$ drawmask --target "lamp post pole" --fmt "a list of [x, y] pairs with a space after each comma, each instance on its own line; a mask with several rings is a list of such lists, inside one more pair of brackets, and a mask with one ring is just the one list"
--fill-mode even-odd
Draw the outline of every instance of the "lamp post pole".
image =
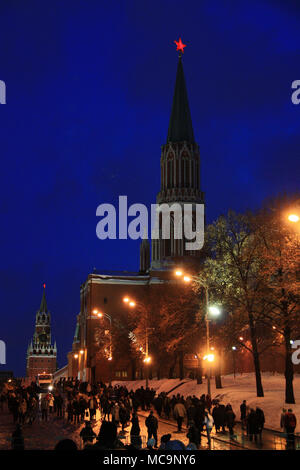
[[[100, 312], [96, 309], [94, 309], [93, 312], [93, 314], [97, 316], [99, 318], [104, 317], [109, 320], [110, 325], [109, 334], [109, 355], [108, 360], [112, 363], [112, 317], [109, 314]], [[111, 385], [112, 381], [112, 364], [111, 364], [110, 363], [109, 372], [109, 385]]]
[[[205, 315], [204, 315], [206, 327], [206, 340], [207, 354], [207, 358], [209, 357], [210, 349], [210, 344], [209, 313], [210, 309], [209, 304], [209, 289], [206, 283], [200, 282], [201, 286], [204, 288], [205, 292]], [[176, 276], [183, 277], [184, 282], [189, 282], [193, 279], [197, 280], [196, 276], [190, 276], [186, 275], [180, 270], [176, 270], [175, 273]], [[211, 393], [211, 365], [209, 365], [207, 373], [207, 393], [210, 397]], [[213, 315], [220, 315], [219, 309], [215, 307], [210, 307], [214, 309]], [[212, 362], [209, 360], [208, 358], [208, 362]]]
[[[148, 364], [146, 362], [146, 369], [145, 373], [146, 377], [146, 389], [148, 388], [149, 376]], [[146, 326], [146, 358], [148, 358], [148, 329]]]
[[150, 365], [149, 356], [149, 338], [148, 331], [150, 330], [154, 330], [154, 328], [150, 327], [146, 327], [146, 346], [145, 351], [146, 355], [145, 359], [146, 359], [145, 365], [146, 369], [145, 371], [146, 387], [147, 388], [149, 384], [149, 363]]
[[112, 320], [111, 316], [105, 313], [104, 312], [104, 316], [108, 319], [110, 323], [109, 336], [109, 356], [108, 360], [110, 361], [110, 365], [109, 369], [110, 373], [109, 384], [111, 387], [112, 379]]

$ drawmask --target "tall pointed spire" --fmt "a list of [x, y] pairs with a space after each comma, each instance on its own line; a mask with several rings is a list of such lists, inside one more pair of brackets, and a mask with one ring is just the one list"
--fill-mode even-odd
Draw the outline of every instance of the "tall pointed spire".
[[47, 313], [48, 312], [46, 300], [45, 293], [45, 286], [46, 288], [45, 283], [43, 286], [44, 288], [41, 302], [39, 311], [43, 313]]
[[169, 125], [167, 140], [167, 143], [172, 142], [179, 142], [186, 141], [190, 143], [194, 143], [194, 134], [189, 106], [182, 62], [181, 56], [180, 54], [178, 63], [175, 87], [172, 109]]

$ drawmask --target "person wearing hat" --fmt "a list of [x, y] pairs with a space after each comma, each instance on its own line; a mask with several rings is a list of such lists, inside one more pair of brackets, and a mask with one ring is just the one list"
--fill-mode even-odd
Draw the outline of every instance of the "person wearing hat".
[[170, 441], [171, 437], [171, 434], [166, 434], [161, 437], [161, 444], [159, 448], [161, 450], [165, 450], [166, 446], [166, 444]]

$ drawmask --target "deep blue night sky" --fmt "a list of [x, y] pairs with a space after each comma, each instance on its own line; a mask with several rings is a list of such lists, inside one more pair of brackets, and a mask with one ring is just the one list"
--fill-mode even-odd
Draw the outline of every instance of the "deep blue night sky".
[[229, 208], [237, 210], [257, 207], [265, 197], [284, 191], [292, 192], [299, 189], [300, 107], [291, 103], [291, 82], [300, 78], [300, 3], [296, 2], [242, 0], [161, 1], [43, 0], [2, 0], [0, 6], [0, 77], [7, 85], [7, 104], [0, 106], [1, 166], [0, 176], [1, 246], [0, 284], [1, 316], [0, 338], [7, 342], [7, 364], [0, 369], [13, 369], [16, 375], [24, 375], [26, 347], [33, 334], [35, 315], [40, 303], [43, 282], [47, 283], [47, 299], [53, 320], [53, 333], [59, 347], [59, 366], [64, 365], [74, 334], [75, 316], [79, 311], [79, 286], [93, 269], [138, 269], [138, 241], [99, 241], [96, 237], [96, 207], [103, 202], [115, 202], [119, 195], [128, 195], [129, 202], [154, 203], [160, 180], [160, 147], [166, 141], [177, 63], [177, 53], [173, 41], [181, 36], [186, 46], [183, 61], [195, 136], [200, 146], [202, 188], [206, 194], [208, 222]]

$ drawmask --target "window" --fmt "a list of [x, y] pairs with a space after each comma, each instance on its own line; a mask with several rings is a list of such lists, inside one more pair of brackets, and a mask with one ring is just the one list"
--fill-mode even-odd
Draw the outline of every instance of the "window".
[[122, 377], [127, 377], [127, 371], [122, 371]]
[[116, 377], [120, 377], [121, 376], [121, 372], [120, 371], [116, 371], [115, 374]]

